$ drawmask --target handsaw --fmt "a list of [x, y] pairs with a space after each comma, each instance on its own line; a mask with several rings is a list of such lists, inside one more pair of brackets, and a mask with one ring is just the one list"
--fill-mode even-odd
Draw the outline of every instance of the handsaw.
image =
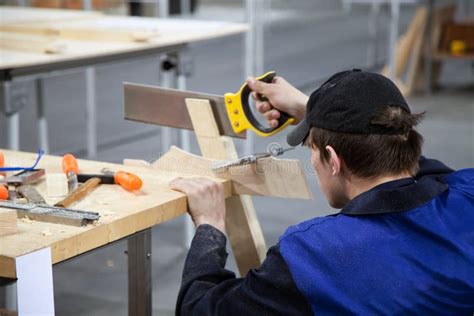
[[[251, 90], [245, 82], [237, 93], [226, 93], [224, 96], [157, 87], [125, 82], [124, 87], [124, 115], [126, 119], [184, 129], [193, 130], [192, 123], [187, 110], [185, 102], [185, 98], [204, 99], [209, 100], [221, 135], [242, 138], [246, 137], [245, 130], [250, 129], [260, 136], [267, 137], [279, 132], [294, 122], [294, 118], [281, 111], [278, 127], [268, 127], [261, 123], [253, 114], [249, 101]], [[272, 71], [255, 79], [270, 83], [277, 74]], [[264, 100], [264, 95], [258, 97]]]

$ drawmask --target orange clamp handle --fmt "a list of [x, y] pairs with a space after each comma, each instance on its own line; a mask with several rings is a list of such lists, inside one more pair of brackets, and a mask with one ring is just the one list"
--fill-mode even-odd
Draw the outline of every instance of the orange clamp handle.
[[[4, 156], [2, 152], [0, 152], [0, 168], [4, 167]], [[5, 176], [5, 172], [0, 171], [0, 175], [3, 176]]]
[[76, 158], [71, 154], [67, 154], [63, 156], [62, 165], [63, 172], [67, 174], [72, 173], [77, 174], [79, 173], [78, 168], [78, 164]]
[[120, 185], [127, 190], [131, 191], [135, 190], [139, 190], [142, 186], [142, 180], [137, 176], [131, 173], [126, 172], [122, 171], [119, 171], [115, 173], [114, 177], [115, 183]]
[[0, 200], [8, 200], [9, 196], [9, 192], [7, 188], [8, 187], [6, 187], [2, 185], [0, 185]]

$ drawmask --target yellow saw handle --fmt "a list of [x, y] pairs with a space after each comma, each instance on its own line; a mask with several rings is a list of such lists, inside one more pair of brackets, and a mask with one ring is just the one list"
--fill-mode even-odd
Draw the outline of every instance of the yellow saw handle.
[[[274, 127], [267, 127], [261, 124], [254, 116], [249, 104], [249, 98], [251, 91], [246, 82], [237, 93], [226, 93], [224, 96], [228, 115], [235, 133], [239, 133], [245, 130], [250, 129], [260, 136], [267, 137], [275, 134], [282, 130], [295, 121], [296, 120], [287, 114], [287, 113], [280, 111], [280, 117], [278, 120], [278, 126]], [[271, 71], [255, 79], [268, 83], [271, 83], [276, 75], [275, 71]]]

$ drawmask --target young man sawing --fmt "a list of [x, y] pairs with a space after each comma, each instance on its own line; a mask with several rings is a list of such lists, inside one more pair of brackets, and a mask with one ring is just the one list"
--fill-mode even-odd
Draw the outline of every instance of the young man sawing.
[[188, 198], [189, 210], [197, 230], [186, 260], [176, 311], [176, 315], [402, 315], [474, 315], [474, 169], [454, 171], [438, 161], [421, 157], [422, 137], [414, 128], [423, 115], [412, 114], [406, 101], [393, 83], [382, 75], [356, 70], [336, 73], [308, 98], [282, 78], [277, 77], [272, 84], [248, 80], [252, 90], [266, 96], [268, 101], [257, 100], [257, 107], [274, 127], [282, 110], [299, 120], [299, 125], [288, 135], [287, 142], [293, 146], [303, 144], [309, 148], [319, 184], [330, 205], [341, 210], [338, 214], [311, 219], [291, 227], [281, 236], [278, 244], [270, 248], [262, 265], [252, 270], [243, 278], [236, 278], [233, 272], [226, 270], [225, 206], [222, 186], [205, 179], [176, 179], [171, 184], [172, 188], [185, 193]]

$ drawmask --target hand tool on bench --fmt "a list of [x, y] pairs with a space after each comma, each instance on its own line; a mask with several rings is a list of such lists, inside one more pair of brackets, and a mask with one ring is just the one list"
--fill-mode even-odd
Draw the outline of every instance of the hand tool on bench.
[[[9, 194], [8, 189], [7, 187], [1, 184], [0, 185], [0, 200], [5, 200], [9, 198]], [[2, 152], [0, 152], [0, 167], [1, 169], [4, 165], [4, 156]], [[4, 179], [2, 178], [6, 175], [5, 174], [4, 172], [0, 172], [0, 178]]]
[[[4, 156], [2, 152], [0, 152], [0, 168], [4, 167]], [[0, 176], [4, 176], [5, 174], [4, 172], [0, 171]]]
[[[62, 208], [49, 206], [41, 195], [31, 184], [37, 182], [45, 173], [44, 169], [36, 169], [34, 170], [26, 170], [5, 179], [2, 179], [0, 184], [0, 207], [16, 209], [19, 218], [24, 217], [34, 220], [77, 226], [81, 226], [96, 220], [100, 217], [98, 213], [94, 212], [90, 212], [72, 209]], [[1, 183], [6, 183], [13, 189], [5, 192], [2, 188], [6, 188]], [[21, 199], [18, 195], [27, 200], [27, 203], [18, 203]], [[9, 199], [8, 201], [3, 201]]]
[[68, 188], [70, 193], [78, 187], [78, 183], [77, 174], [79, 173], [78, 168], [78, 164], [76, 158], [71, 154], [67, 154], [63, 156], [62, 165], [63, 172], [66, 174], [68, 183]]
[[[210, 101], [219, 128], [220, 134], [235, 137], [245, 138], [245, 130], [250, 129], [260, 136], [267, 137], [279, 132], [294, 122], [294, 118], [290, 117], [287, 113], [281, 112], [277, 127], [267, 127], [255, 117], [249, 102], [251, 90], [245, 82], [237, 93], [227, 93], [223, 96], [186, 91], [129, 83], [124, 83], [124, 111], [126, 119], [185, 129], [194, 130], [185, 103], [185, 98], [205, 99]], [[276, 73], [272, 71], [255, 79], [271, 84]]]
[[30, 203], [22, 204], [11, 201], [0, 201], [0, 207], [2, 207], [17, 210], [18, 218], [27, 217], [32, 220], [75, 226], [82, 226], [90, 223], [100, 218], [99, 213], [58, 207], [51, 206], [44, 204], [38, 204]]
[[[0, 180], [0, 200], [7, 200], [5, 199], [15, 200], [18, 198], [17, 193], [19, 190], [21, 188], [29, 185], [35, 183], [40, 180], [45, 173], [45, 169], [34, 169], [28, 170], [28, 169], [20, 172], [9, 177]], [[5, 193], [5, 184], [7, 188]]]
[[259, 159], [271, 157], [275, 157], [281, 155], [287, 151], [295, 149], [295, 147], [290, 147], [285, 149], [280, 146], [269, 148], [268, 152], [262, 153], [258, 153], [242, 157], [236, 160], [229, 160], [218, 161], [214, 162], [211, 166], [212, 170], [216, 172], [224, 172], [229, 168], [249, 164], [258, 164]]
[[78, 181], [81, 183], [87, 181], [92, 178], [96, 177], [96, 178], [100, 179], [100, 184], [116, 184], [121, 186], [125, 189], [129, 191], [139, 190], [142, 186], [143, 182], [142, 182], [141, 178], [134, 174], [128, 172], [122, 171], [115, 172], [106, 168], [101, 169], [101, 174], [78, 174]]
[[125, 189], [129, 191], [139, 190], [142, 186], [142, 181], [139, 177], [134, 174], [128, 172], [122, 171], [115, 172], [109, 169], [105, 168], [103, 168], [100, 172], [104, 175], [101, 177], [109, 177], [108, 179], [112, 178], [114, 182], [112, 182], [121, 186]]
[[114, 172], [105, 168], [101, 170], [101, 174], [77, 174], [77, 182], [84, 183], [76, 188], [76, 189], [69, 193], [67, 197], [55, 204], [55, 206], [62, 207], [67, 207], [86, 196], [90, 192], [97, 186], [100, 184], [117, 184], [129, 191], [139, 190], [142, 186], [142, 180], [134, 174], [122, 171]]
[[[91, 176], [86, 179], [82, 178], [80, 182], [78, 175], [79, 171], [77, 160], [72, 154], [67, 154], [63, 156], [62, 163], [62, 167], [63, 171], [67, 176], [68, 185], [69, 193], [64, 199], [60, 201], [55, 204], [56, 207], [67, 207], [86, 196], [90, 192], [97, 186], [102, 182], [98, 177]], [[84, 183], [79, 187], [79, 182]]]
[[[62, 200], [53, 205], [59, 207], [69, 207], [70, 205], [86, 196], [89, 193], [102, 182], [101, 181], [98, 177], [92, 177], [88, 179], [84, 182], [84, 183], [73, 190]], [[80, 182], [79, 177], [77, 177], [77, 181]]]

